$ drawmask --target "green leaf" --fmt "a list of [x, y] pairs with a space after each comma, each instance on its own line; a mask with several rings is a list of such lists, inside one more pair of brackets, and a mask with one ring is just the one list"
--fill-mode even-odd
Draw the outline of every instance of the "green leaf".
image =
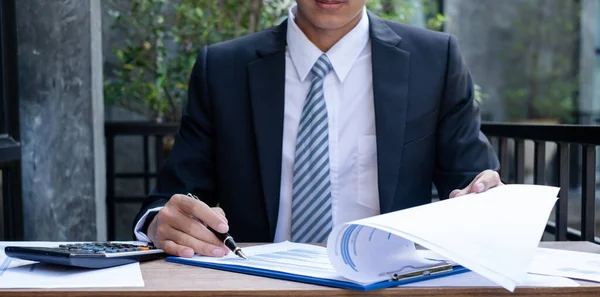
[[201, 8], [200, 7], [196, 7], [194, 10], [195, 13], [197, 17], [203, 17], [203, 12]]
[[159, 76], [156, 81], [156, 86], [163, 87], [166, 80], [166, 76], [164, 75], [160, 76]]
[[121, 50], [116, 50], [115, 53], [116, 54], [120, 61], [124, 61], [124, 52]]

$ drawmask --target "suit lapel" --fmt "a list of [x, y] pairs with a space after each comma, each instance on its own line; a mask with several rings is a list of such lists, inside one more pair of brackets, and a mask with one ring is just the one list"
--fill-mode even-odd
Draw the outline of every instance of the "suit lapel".
[[378, 160], [378, 181], [381, 213], [390, 212], [396, 191], [402, 154], [407, 105], [410, 53], [400, 48], [399, 45], [402, 39], [398, 34], [391, 30], [384, 20], [369, 12], [371, 41], [372, 47], [373, 88], [375, 112]]
[[[373, 85], [376, 125], [378, 160], [378, 178], [381, 212], [390, 212], [396, 190], [402, 154], [407, 105], [410, 53], [400, 48], [399, 45], [402, 39], [388, 27], [384, 20], [369, 12], [372, 53]], [[283, 126], [285, 81], [285, 54], [287, 22], [285, 21], [273, 30], [271, 38], [265, 42], [257, 52], [258, 58], [248, 65], [248, 73], [250, 96], [262, 184], [270, 234], [272, 241], [276, 229], [280, 195]]]
[[261, 178], [264, 194], [266, 212], [268, 217], [270, 237], [273, 241], [277, 222], [280, 194], [283, 126], [284, 110], [285, 68], [286, 20], [283, 24], [274, 29], [270, 40], [266, 40], [257, 53], [258, 59], [248, 64], [248, 74], [253, 121], [257, 147]]

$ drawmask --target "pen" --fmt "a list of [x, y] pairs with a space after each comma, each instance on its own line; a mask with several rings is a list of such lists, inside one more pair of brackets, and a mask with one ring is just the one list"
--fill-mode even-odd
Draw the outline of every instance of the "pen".
[[[235, 254], [240, 257], [246, 260], [249, 260], [246, 256], [242, 251], [237, 245], [232, 236], [227, 233], [220, 233], [213, 229], [209, 226], [205, 224], [204, 224], [206, 228], [210, 231], [220, 240], [225, 244], [225, 246]], [[188, 192], [187, 196], [188, 196], [195, 199], [200, 201], [200, 199], [196, 196]]]

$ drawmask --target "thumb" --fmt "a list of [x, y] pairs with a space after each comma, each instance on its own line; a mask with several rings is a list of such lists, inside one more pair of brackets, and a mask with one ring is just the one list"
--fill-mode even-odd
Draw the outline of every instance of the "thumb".
[[466, 194], [466, 192], [463, 188], [463, 190], [456, 189], [454, 190], [450, 193], [449, 198], [455, 198]]

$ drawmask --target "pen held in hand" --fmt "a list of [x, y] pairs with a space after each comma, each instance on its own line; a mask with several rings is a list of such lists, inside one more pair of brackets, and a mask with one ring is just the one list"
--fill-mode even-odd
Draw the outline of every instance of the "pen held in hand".
[[[225, 246], [235, 254], [240, 257], [246, 260], [248, 260], [247, 256], [242, 252], [241, 248], [238, 247], [232, 236], [227, 233], [220, 233], [213, 229], [209, 226], [198, 219], [199, 222], [201, 223], [210, 231], [220, 240], [224, 243]], [[187, 196], [200, 201], [200, 199], [196, 196], [188, 192]]]
[[220, 240], [225, 244], [225, 246], [237, 255], [242, 258], [246, 260], [249, 260], [246, 256], [242, 251], [237, 245], [231, 236], [227, 233], [223, 234], [218, 232], [210, 227], [211, 226], [206, 226], [206, 228], [214, 234]]

